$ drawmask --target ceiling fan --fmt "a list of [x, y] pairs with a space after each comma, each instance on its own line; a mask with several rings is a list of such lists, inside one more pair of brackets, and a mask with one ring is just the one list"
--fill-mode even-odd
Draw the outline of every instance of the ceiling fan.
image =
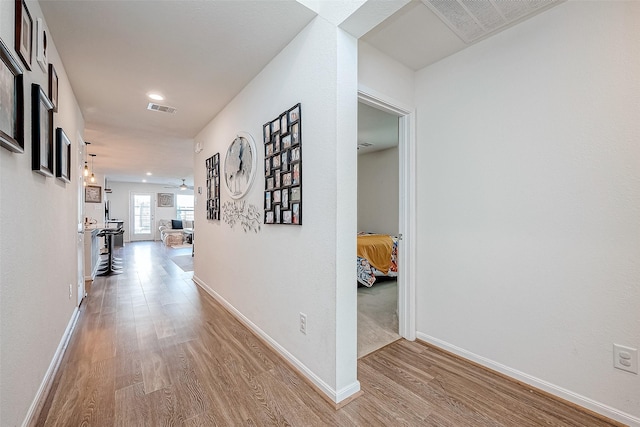
[[193, 190], [193, 186], [190, 186], [186, 185], [185, 180], [186, 179], [182, 179], [182, 184], [178, 186], [165, 186], [165, 188], [177, 188], [181, 190], [182, 191], [189, 189]]

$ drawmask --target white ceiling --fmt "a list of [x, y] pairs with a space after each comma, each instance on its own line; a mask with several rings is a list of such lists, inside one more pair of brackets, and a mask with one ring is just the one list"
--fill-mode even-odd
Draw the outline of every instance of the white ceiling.
[[[183, 177], [193, 186], [193, 137], [291, 40], [314, 18], [316, 14], [295, 0], [178, 1], [170, 0], [131, 1], [65, 0], [39, 0], [50, 34], [60, 55], [85, 119], [85, 140], [91, 142], [88, 152], [98, 155], [93, 159], [96, 173], [105, 175], [112, 181], [147, 182], [178, 185]], [[418, 70], [468, 46], [421, 1], [413, 0], [361, 39], [410, 68]], [[166, 99], [157, 103], [177, 108], [175, 115], [147, 110], [149, 92], [160, 92]], [[492, 4], [537, 2], [543, 4], [539, 9], [530, 11], [528, 17], [554, 5], [553, 0], [491, 0]], [[360, 139], [373, 139], [372, 133], [362, 128]], [[489, 5], [490, 0], [458, 0], [464, 2]], [[424, 0], [431, 3], [445, 0]]]
[[[358, 104], [358, 154], [360, 154], [387, 149], [398, 145], [399, 135], [399, 117], [380, 110], [360, 102]], [[361, 146], [361, 144], [372, 144], [369, 146]]]
[[[362, 40], [373, 46], [395, 60], [416, 71], [464, 49], [469, 46], [547, 10], [565, 0], [456, 0], [412, 0], [393, 15], [363, 36]], [[452, 8], [453, 12], [460, 12], [455, 19], [446, 23], [431, 8], [424, 3], [432, 5], [460, 5], [458, 9]], [[456, 28], [462, 34], [470, 28], [469, 21], [478, 29], [476, 38], [470, 43], [466, 43], [450, 28]], [[441, 6], [441, 10], [448, 9]], [[489, 22], [495, 17], [494, 22]], [[462, 4], [466, 9], [462, 10]]]
[[[107, 175], [111, 180], [140, 182], [143, 178], [156, 183], [181, 183], [181, 178], [187, 178], [187, 183], [193, 184], [193, 155], [192, 138], [303, 28], [312, 20], [315, 14], [295, 0], [224, 1], [76, 1], [41, 0], [40, 4], [51, 34], [65, 67], [86, 122], [85, 140], [92, 143], [87, 151], [97, 154], [94, 160], [96, 172]], [[146, 95], [152, 91], [161, 93], [166, 99], [157, 103], [177, 108], [176, 114], [170, 114], [146, 110], [149, 100]], [[151, 177], [144, 176], [146, 172], [153, 172]]]

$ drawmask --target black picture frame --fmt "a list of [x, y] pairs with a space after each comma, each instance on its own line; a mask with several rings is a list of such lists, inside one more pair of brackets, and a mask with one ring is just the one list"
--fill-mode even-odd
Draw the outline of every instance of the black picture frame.
[[24, 116], [23, 73], [18, 63], [12, 56], [8, 47], [0, 39], [0, 104], [2, 107], [0, 110], [0, 146], [12, 152], [20, 153], [24, 153]]
[[56, 177], [61, 180], [67, 183], [71, 182], [71, 142], [62, 128], [58, 127], [56, 130]]
[[15, 0], [15, 49], [19, 57], [25, 66], [27, 70], [31, 70], [33, 51], [33, 20], [24, 0]]
[[53, 105], [40, 85], [33, 83], [32, 86], [32, 170], [45, 176], [53, 176], [54, 172], [54, 148], [53, 115]]
[[58, 112], [58, 76], [56, 71], [54, 65], [50, 63], [48, 67], [49, 77], [48, 95], [50, 100], [54, 107], [54, 112]]
[[220, 153], [217, 153], [206, 159], [205, 163], [207, 175], [206, 183], [207, 187], [207, 191], [206, 216], [208, 220], [220, 220]]
[[263, 138], [265, 154], [264, 223], [269, 224], [302, 225], [302, 171], [301, 124], [301, 104], [297, 104], [263, 125]]

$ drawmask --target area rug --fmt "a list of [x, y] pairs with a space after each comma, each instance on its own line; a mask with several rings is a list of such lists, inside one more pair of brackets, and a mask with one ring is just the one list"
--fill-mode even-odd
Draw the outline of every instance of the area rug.
[[184, 255], [172, 257], [170, 258], [172, 262], [173, 262], [184, 271], [186, 272], [193, 271], [193, 258], [190, 254], [188, 255]]
[[171, 248], [177, 249], [190, 248], [193, 246], [190, 244], [180, 244], [178, 245], [172, 245]]

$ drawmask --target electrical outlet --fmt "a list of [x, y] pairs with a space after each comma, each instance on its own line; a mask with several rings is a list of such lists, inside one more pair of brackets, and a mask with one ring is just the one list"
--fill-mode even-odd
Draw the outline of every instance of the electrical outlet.
[[614, 344], [614, 366], [615, 368], [630, 372], [638, 375], [638, 353], [637, 349], [624, 346], [616, 344]]
[[301, 332], [306, 335], [307, 319], [307, 315], [301, 312], [300, 313], [300, 332]]
[[69, 284], [69, 299], [71, 299], [73, 294], [71, 293], [73, 292], [72, 289], [72, 284]]

